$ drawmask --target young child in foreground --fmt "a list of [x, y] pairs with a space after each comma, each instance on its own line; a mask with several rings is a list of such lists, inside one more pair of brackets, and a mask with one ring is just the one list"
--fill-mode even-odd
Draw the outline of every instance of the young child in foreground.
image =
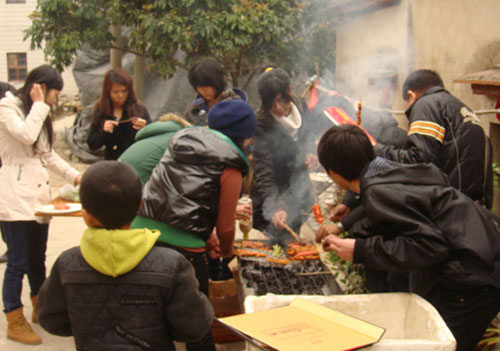
[[407, 273], [409, 277], [409, 290], [428, 300], [439, 312], [456, 338], [458, 351], [469, 351], [474, 349], [488, 325], [500, 309], [500, 219], [495, 215], [449, 184], [447, 175], [430, 163], [400, 164], [375, 156], [372, 145], [364, 132], [356, 126], [345, 125], [331, 128], [322, 136], [318, 146], [318, 158], [330, 177], [341, 187], [359, 194], [367, 216], [356, 223], [349, 229], [349, 238], [344, 239], [332, 234], [325, 237], [318, 231], [317, 240], [323, 239], [323, 249], [335, 252], [343, 259], [382, 271]]
[[194, 342], [206, 336], [212, 326], [213, 310], [208, 300], [199, 290], [192, 266], [185, 257], [171, 249], [154, 246], [160, 232], [144, 229], [130, 229], [130, 224], [134, 218], [141, 203], [141, 181], [133, 168], [119, 161], [101, 161], [90, 167], [83, 175], [80, 190], [83, 217], [88, 227], [81, 239], [80, 245], [62, 253], [55, 262], [50, 275], [41, 287], [38, 303], [38, 316], [41, 326], [50, 333], [62, 336], [74, 336], [76, 349], [87, 350], [119, 349], [176, 350], [173, 341]]

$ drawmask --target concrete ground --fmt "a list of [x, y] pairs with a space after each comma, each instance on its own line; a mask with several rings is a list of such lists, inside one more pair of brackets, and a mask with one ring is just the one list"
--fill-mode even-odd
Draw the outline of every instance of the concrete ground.
[[[75, 246], [79, 245], [80, 236], [86, 227], [82, 219], [77, 217], [54, 217], [51, 222], [50, 226], [46, 265], [48, 275], [54, 262], [61, 252]], [[75, 350], [73, 337], [61, 337], [49, 334], [37, 324], [32, 324], [34, 331], [43, 339], [42, 345], [30, 346], [25, 345], [6, 339], [7, 322], [4, 316], [0, 316], [0, 350], [5, 351], [24, 351], [28, 350], [39, 351], [60, 351]], [[22, 300], [24, 305], [24, 313], [29, 322], [32, 311], [29, 294], [29, 287], [27, 279], [25, 278], [23, 284]], [[218, 351], [237, 351], [246, 350], [243, 342], [238, 343], [220, 344], [216, 346]], [[3, 279], [6, 263], [0, 264], [0, 277]], [[0, 251], [3, 255], [6, 249], [5, 243], [0, 240]], [[180, 351], [185, 350], [184, 345], [179, 344], [177, 348]]]
[[[82, 219], [78, 217], [53, 217], [49, 229], [49, 234], [46, 264], [48, 275], [54, 262], [61, 252], [75, 246], [79, 245], [80, 236], [86, 227]], [[74, 342], [72, 337], [61, 337], [52, 335], [43, 330], [38, 324], [32, 324], [34, 331], [43, 339], [42, 345], [30, 346], [18, 343], [7, 339], [6, 335], [7, 327], [5, 316], [0, 316], [0, 350], [5, 351], [24, 351], [28, 350], [37, 351], [66, 351], [75, 349]], [[55, 124], [56, 138], [55, 148], [58, 153], [80, 171], [84, 171], [88, 166], [71, 160], [70, 154], [66, 150], [65, 144], [63, 141], [63, 134], [64, 128], [71, 126], [73, 122], [73, 116], [67, 116], [67, 117], [57, 120]], [[29, 296], [30, 293], [27, 278], [25, 278], [23, 284], [22, 299], [24, 306], [24, 314], [30, 322], [31, 318], [32, 309]], [[217, 351], [240, 351], [245, 350], [245, 346], [243, 342], [220, 344], [217, 345]], [[65, 183], [61, 179], [51, 175], [52, 192], [54, 197], [58, 194], [58, 190]], [[3, 279], [6, 263], [0, 264], [0, 278], [3, 282]], [[0, 240], [0, 255], [4, 253], [6, 249], [5, 243]], [[178, 344], [177, 350], [181, 351], [185, 349], [184, 345]]]

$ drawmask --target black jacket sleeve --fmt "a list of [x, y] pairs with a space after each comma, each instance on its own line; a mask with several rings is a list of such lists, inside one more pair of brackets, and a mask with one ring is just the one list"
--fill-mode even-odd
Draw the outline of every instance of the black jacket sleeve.
[[417, 205], [408, 205], [413, 200], [408, 198], [401, 199], [398, 192], [389, 192], [377, 186], [365, 193], [363, 203], [368, 216], [353, 225], [349, 233], [356, 237], [354, 256], [354, 262], [366, 264], [374, 268], [386, 271], [408, 271], [423, 268], [441, 262], [449, 256], [449, 246], [440, 229], [433, 223], [431, 218], [422, 215]]
[[352, 191], [348, 190], [345, 194], [343, 199], [341, 203], [345, 205], [352, 211], [340, 221], [345, 231], [349, 231], [353, 224], [360, 220], [364, 218], [365, 214], [364, 210], [361, 204], [360, 196]]
[[342, 201], [342, 204], [346, 205], [351, 211], [361, 204], [360, 197], [359, 195], [354, 192], [350, 190], [346, 191], [346, 192]]
[[179, 255], [177, 260], [176, 275], [172, 283], [173, 289], [172, 293], [166, 298], [169, 300], [164, 303], [165, 309], [165, 317], [170, 328], [172, 337], [174, 340], [186, 342], [195, 342], [201, 339], [207, 335], [211, 329], [211, 325], [214, 314], [213, 309], [207, 297], [198, 290], [198, 281], [196, 280], [193, 268], [189, 261], [183, 256]]
[[364, 209], [362, 205], [356, 207], [347, 215], [340, 221], [344, 229], [344, 230], [349, 232], [350, 228], [357, 222], [363, 219], [366, 215]]
[[[437, 164], [436, 158], [440, 157], [442, 150], [444, 134], [448, 127], [441, 116], [446, 115], [446, 111], [442, 111], [438, 103], [431, 103], [429, 99], [421, 98], [412, 107], [410, 111], [408, 138], [405, 147], [377, 144], [374, 149], [377, 156], [380, 156], [397, 162], [410, 164], [413, 163], [427, 163], [429, 162]], [[422, 132], [416, 125], [421, 122], [430, 123], [437, 129], [443, 130], [443, 136], [438, 135], [432, 136], [434, 130], [430, 133]]]
[[52, 268], [50, 275], [44, 282], [39, 292], [37, 307], [37, 313], [40, 325], [49, 333], [61, 336], [71, 336], [72, 334], [66, 297], [62, 285], [58, 269], [60, 258], [58, 258]]
[[96, 150], [106, 145], [111, 142], [112, 137], [112, 133], [108, 133], [103, 130], [104, 121], [106, 120], [106, 117], [97, 110], [95, 110], [92, 120], [89, 133], [87, 140], [88, 147], [92, 150]]

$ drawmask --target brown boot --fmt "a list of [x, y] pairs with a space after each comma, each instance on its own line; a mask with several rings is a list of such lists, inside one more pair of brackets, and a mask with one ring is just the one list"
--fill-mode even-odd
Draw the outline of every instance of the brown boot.
[[7, 338], [16, 341], [26, 344], [34, 345], [43, 343], [41, 339], [37, 334], [36, 335], [30, 325], [26, 320], [23, 314], [23, 308], [21, 307], [17, 309], [6, 313], [8, 324]]
[[31, 297], [32, 307], [33, 305], [32, 318], [32, 323], [38, 324], [39, 323], [37, 315], [37, 305], [38, 295]]

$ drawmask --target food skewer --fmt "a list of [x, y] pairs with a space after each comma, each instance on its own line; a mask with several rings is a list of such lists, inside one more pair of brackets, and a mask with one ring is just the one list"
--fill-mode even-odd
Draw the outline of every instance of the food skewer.
[[[320, 226], [323, 226], [324, 224], [324, 218], [322, 214], [320, 205], [317, 203], [316, 203], [312, 206], [312, 210], [315, 217], [316, 222], [320, 224]], [[323, 249], [321, 244], [315, 243], [316, 248], [318, 251], [319, 252], [323, 252]]]
[[333, 274], [329, 271], [320, 271], [318, 272], [311, 272], [301, 273], [297, 273], [294, 275], [301, 276], [305, 276], [318, 275], [322, 275]]
[[357, 111], [356, 113], [358, 121], [357, 119], [357, 125], [360, 126], [361, 124], [361, 117], [362, 105], [361, 98], [360, 98], [357, 104]]

